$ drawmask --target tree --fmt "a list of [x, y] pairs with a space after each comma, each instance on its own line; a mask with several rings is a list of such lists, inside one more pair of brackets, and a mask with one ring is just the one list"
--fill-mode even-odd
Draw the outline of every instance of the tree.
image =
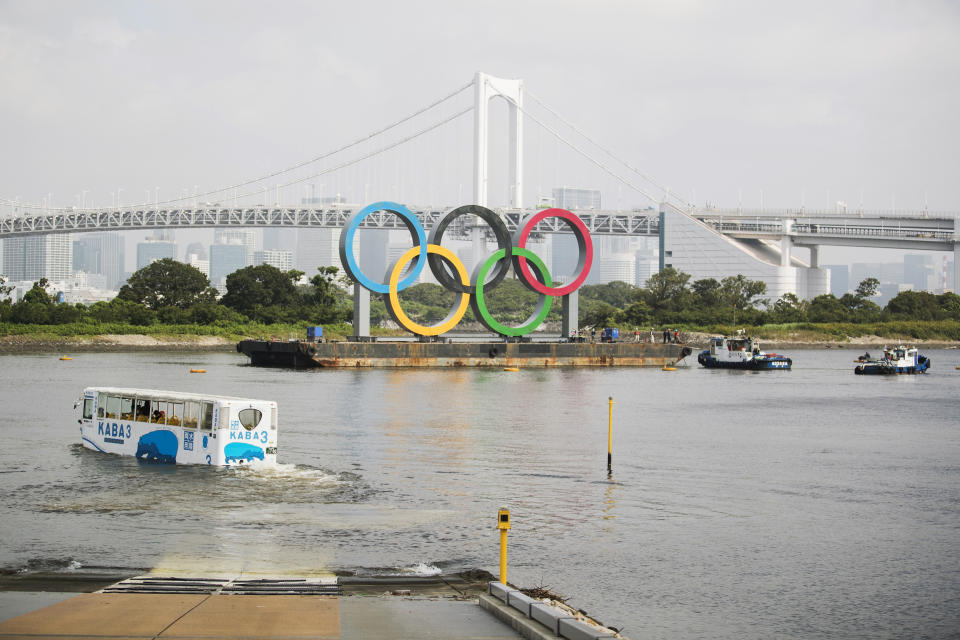
[[692, 285], [692, 290], [695, 297], [695, 304], [700, 308], [705, 309], [720, 306], [722, 297], [721, 284], [715, 278], [707, 278], [695, 281]]
[[610, 323], [610, 319], [619, 311], [614, 306], [601, 300], [587, 300], [581, 302], [580, 311], [580, 324], [589, 327], [607, 327]]
[[794, 293], [789, 292], [783, 294], [774, 304], [770, 312], [772, 317], [770, 318], [776, 323], [802, 322], [805, 318], [807, 312], [810, 307], [810, 302], [804, 300], [800, 300]]
[[96, 302], [89, 308], [89, 317], [97, 322], [106, 323], [128, 323], [138, 325], [152, 325], [156, 317], [156, 313], [142, 304], [134, 301], [122, 299], [118, 296], [109, 302]]
[[0, 275], [0, 303], [9, 303], [11, 300], [9, 295], [14, 288], [12, 285], [6, 285], [7, 280], [5, 276]]
[[319, 272], [310, 279], [310, 282], [313, 287], [313, 291], [309, 301], [313, 304], [325, 307], [331, 307], [337, 305], [339, 296], [337, 294], [340, 290], [336, 284], [339, 268], [334, 266], [321, 266], [317, 268]]
[[889, 301], [885, 309], [889, 315], [900, 318], [914, 320], [930, 320], [941, 319], [944, 314], [939, 303], [938, 296], [926, 291], [903, 291]]
[[123, 300], [131, 301], [143, 305], [152, 310], [157, 310], [162, 307], [171, 306], [185, 309], [199, 303], [210, 302], [216, 300], [216, 290], [211, 287], [206, 276], [197, 269], [169, 258], [165, 258], [155, 261], [134, 273], [120, 290], [117, 297]]
[[733, 309], [733, 320], [736, 324], [737, 312], [744, 313], [747, 309], [752, 308], [757, 301], [757, 297], [766, 292], [766, 283], [762, 281], [753, 281], [740, 274], [721, 279], [721, 297], [724, 306]]
[[227, 276], [226, 281], [227, 292], [221, 300], [222, 304], [241, 313], [254, 320], [266, 320], [268, 315], [271, 322], [281, 320], [276, 310], [264, 311], [272, 306], [284, 311], [280, 314], [296, 318], [300, 305], [295, 283], [303, 273], [295, 270], [284, 272], [269, 264], [261, 264], [240, 269]]
[[628, 306], [635, 301], [638, 291], [637, 287], [622, 281], [614, 281], [609, 283], [600, 285], [586, 285], [580, 288], [579, 293], [580, 300], [585, 300], [590, 299], [602, 301], [607, 303], [618, 309], [622, 309]]
[[29, 303], [37, 303], [45, 305], [53, 304], [53, 300], [47, 291], [49, 284], [49, 280], [43, 276], [40, 280], [34, 283], [31, 289], [26, 292], [23, 297], [22, 302]]
[[879, 288], [879, 279], [870, 277], [872, 278], [867, 278], [860, 282], [855, 292], [855, 297], [862, 301], [866, 300], [877, 295]]
[[638, 294], [641, 300], [647, 304], [655, 313], [665, 311], [681, 311], [689, 304], [691, 293], [687, 286], [691, 275], [676, 270], [671, 267], [667, 267], [647, 280], [645, 286]]
[[808, 314], [808, 320], [812, 322], [843, 322], [847, 320], [849, 315], [849, 308], [831, 294], [824, 294], [814, 298], [810, 303]]

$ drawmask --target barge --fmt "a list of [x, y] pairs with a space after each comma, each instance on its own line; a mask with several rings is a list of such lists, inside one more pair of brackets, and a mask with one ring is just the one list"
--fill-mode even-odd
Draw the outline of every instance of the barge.
[[347, 341], [343, 342], [244, 340], [237, 344], [237, 351], [248, 356], [252, 365], [301, 368], [318, 367], [423, 368], [434, 367], [529, 367], [606, 366], [657, 367], [674, 364], [693, 352], [683, 344], [620, 342], [507, 342], [503, 341], [477, 342]]

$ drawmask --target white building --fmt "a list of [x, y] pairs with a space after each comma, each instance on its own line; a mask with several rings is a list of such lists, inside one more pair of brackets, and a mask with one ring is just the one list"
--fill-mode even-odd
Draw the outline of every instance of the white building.
[[335, 266], [342, 269], [339, 254], [339, 243], [341, 231], [339, 228], [324, 228], [320, 229], [298, 229], [295, 264], [298, 270], [303, 271], [308, 279], [317, 274], [317, 268], [323, 266]]
[[568, 187], [561, 187], [552, 189], [553, 199], [555, 207], [569, 210], [586, 209], [601, 209], [601, 195], [599, 190], [587, 189]]
[[721, 279], [740, 274], [751, 280], [764, 281], [767, 286], [766, 297], [774, 301], [789, 291], [804, 299], [810, 299], [830, 291], [830, 273], [816, 263], [817, 250], [811, 250], [814, 264], [810, 265], [790, 256], [791, 246], [788, 238], [777, 246], [761, 241], [738, 241], [723, 235], [701, 222], [668, 205], [664, 209], [664, 266], [670, 266], [691, 276], [691, 282], [707, 278]]
[[187, 264], [195, 268], [200, 271], [209, 279], [210, 271], [210, 261], [207, 259], [203, 259], [194, 253], [187, 254]]
[[252, 266], [255, 252], [257, 249], [257, 237], [256, 230], [252, 229], [216, 229], [214, 233], [214, 245], [241, 245], [245, 247], [246, 251], [246, 264], [242, 266]]
[[72, 271], [73, 241], [71, 234], [47, 234], [3, 239], [3, 275], [10, 281], [37, 281], [41, 278], [46, 278], [50, 281], [63, 281], [71, 279]]
[[254, 266], [264, 264], [268, 264], [275, 267], [280, 270], [286, 272], [293, 269], [293, 252], [290, 250], [281, 250], [274, 249], [270, 250], [263, 250], [255, 251], [253, 260]]

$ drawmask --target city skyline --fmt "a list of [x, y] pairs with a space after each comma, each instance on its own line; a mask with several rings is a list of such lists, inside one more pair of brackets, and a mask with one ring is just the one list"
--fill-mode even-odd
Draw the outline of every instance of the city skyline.
[[[875, 209], [959, 210], [960, 190], [951, 173], [960, 91], [949, 79], [960, 72], [959, 9], [947, 1], [892, 6], [863, 2], [786, 7], [759, 2], [599, 3], [490, 3], [480, 7], [427, 1], [410, 12], [383, 2], [333, 6], [293, 2], [265, 16], [253, 2], [147, 5], [106, 1], [77, 4], [6, 2], [0, 10], [0, 80], [7, 89], [0, 96], [0, 133], [15, 152], [0, 158], [0, 197], [47, 206], [90, 206], [186, 198], [295, 164], [394, 121], [468, 81], [477, 69], [524, 81], [526, 88], [599, 143], [689, 201], [724, 206], [834, 208], [838, 202]], [[294, 202], [305, 196], [352, 192], [354, 200], [389, 199], [454, 206], [470, 202], [470, 118], [458, 118], [423, 144], [411, 143], [376, 165], [361, 165], [282, 190], [268, 180], [247, 200]], [[646, 199], [580, 159], [527, 118], [527, 204], [560, 185], [600, 189], [610, 209], [647, 204]], [[494, 206], [510, 196], [499, 186], [490, 193]], [[505, 171], [495, 140], [493, 174]], [[502, 128], [504, 114], [494, 112], [494, 129]], [[395, 45], [431, 41], [430, 48]], [[361, 32], [366, 46], [353, 46]]]

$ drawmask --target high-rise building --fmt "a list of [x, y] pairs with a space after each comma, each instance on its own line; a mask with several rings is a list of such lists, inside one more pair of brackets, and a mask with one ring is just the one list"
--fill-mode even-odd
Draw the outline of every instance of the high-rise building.
[[177, 252], [175, 243], [165, 240], [148, 239], [137, 244], [137, 264], [136, 269], [139, 270], [147, 266], [153, 262], [165, 258], [176, 259]]
[[195, 255], [197, 259], [204, 260], [208, 260], [208, 251], [202, 242], [193, 242], [188, 245], [186, 251], [185, 255], [188, 260], [191, 255]]
[[593, 284], [605, 284], [616, 281], [624, 282], [632, 285], [636, 284], [636, 256], [630, 252], [620, 254], [611, 254], [604, 257], [590, 272], [588, 279]]
[[[909, 254], [904, 256], [904, 284], [912, 285], [913, 290], [924, 291], [933, 291], [938, 288], [937, 278], [940, 274], [935, 272], [933, 255], [925, 254]], [[942, 289], [942, 285], [938, 287]]]
[[295, 263], [297, 269], [304, 272], [308, 279], [317, 274], [317, 268], [321, 266], [335, 266], [342, 268], [339, 256], [339, 242], [341, 230], [332, 228], [323, 228], [321, 229], [299, 229], [297, 236], [296, 256]]
[[850, 269], [848, 265], [826, 265], [823, 267], [830, 272], [830, 280], [831, 284], [830, 293], [837, 298], [841, 297], [845, 294], [850, 292]]
[[105, 288], [111, 290], [118, 289], [125, 280], [125, 242], [122, 234], [113, 232], [99, 233], [100, 251], [100, 269], [99, 273], [103, 276]]
[[569, 187], [561, 187], [552, 189], [553, 198], [555, 207], [569, 210], [586, 209], [601, 209], [601, 196], [599, 190], [575, 188]]
[[293, 252], [289, 250], [259, 250], [254, 252], [254, 257], [253, 262], [255, 266], [263, 264], [268, 264], [275, 267], [280, 270], [285, 272], [293, 269]]
[[635, 284], [639, 287], [644, 287], [649, 279], [659, 271], [659, 261], [657, 255], [652, 251], [648, 249], [636, 251], [635, 256], [636, 265], [635, 274]]
[[122, 236], [118, 233], [110, 232], [106, 233], [89, 233], [81, 235], [73, 242], [73, 270], [91, 275], [103, 276], [98, 280], [90, 280], [98, 283], [106, 289], [117, 290], [124, 279], [125, 245]]
[[48, 234], [4, 239], [3, 264], [3, 273], [9, 281], [36, 281], [43, 277], [51, 281], [68, 281], [72, 274], [72, 266], [73, 242], [70, 234]]
[[[570, 281], [570, 277], [576, 270], [579, 252], [576, 236], [572, 233], [558, 233], [550, 235], [551, 243], [551, 259], [550, 270], [551, 276], [554, 280], [563, 279]], [[590, 265], [592, 269], [596, 265]]]
[[213, 286], [220, 288], [225, 284], [226, 277], [234, 272], [247, 266], [247, 247], [242, 244], [236, 243], [234, 244], [215, 244], [210, 247], [209, 276], [210, 281]]
[[390, 234], [388, 230], [377, 229], [373, 230], [361, 229], [353, 236], [358, 240], [359, 249], [356, 253], [359, 269], [371, 279], [378, 282], [383, 282], [387, 267], [387, 250]]
[[197, 254], [193, 253], [189, 253], [187, 256], [187, 264], [195, 268], [205, 275], [209, 280], [210, 270], [210, 260], [199, 258]]
[[267, 227], [262, 230], [262, 248], [265, 250], [281, 250], [288, 249], [292, 250], [297, 245], [297, 230], [295, 229], [276, 227]]
[[[242, 244], [246, 249], [246, 258], [247, 262], [244, 266], [251, 266], [253, 262], [254, 253], [257, 249], [257, 243], [256, 230], [252, 229], [216, 229], [214, 235], [214, 245], [221, 245]], [[211, 262], [214, 261], [211, 254]]]

